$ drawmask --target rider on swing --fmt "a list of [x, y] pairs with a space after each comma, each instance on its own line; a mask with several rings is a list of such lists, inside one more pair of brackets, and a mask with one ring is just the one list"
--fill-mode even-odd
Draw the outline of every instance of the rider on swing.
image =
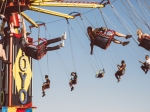
[[2, 19], [2, 22], [0, 26], [0, 37], [1, 35], [0, 44], [0, 59], [1, 59], [3, 63], [7, 64], [11, 64], [6, 57], [6, 54], [4, 49], [3, 48], [3, 42], [5, 39], [6, 38], [4, 32], [4, 24], [6, 20], [4, 15], [0, 14], [0, 19]]
[[71, 92], [74, 88], [73, 85], [77, 84], [77, 73], [75, 72], [71, 72], [71, 76], [73, 76], [73, 80], [71, 77], [69, 84], [71, 88]]
[[[90, 26], [87, 28], [87, 32], [90, 38], [91, 42], [90, 47], [91, 45], [91, 52], [90, 53], [92, 56], [93, 52], [93, 48], [95, 41], [96, 36], [101, 35], [97, 33], [101, 32], [104, 33], [108, 31], [110, 29], [103, 27], [97, 28], [95, 29]], [[127, 35], [117, 32], [114, 31], [115, 35], [115, 36], [120, 37], [126, 38], [127, 39], [132, 37], [132, 35]], [[112, 40], [114, 43], [121, 44], [124, 46], [130, 43], [128, 42], [130, 41], [122, 42], [114, 38]]]
[[149, 38], [150, 40], [150, 35], [149, 35], [145, 33], [142, 33], [144, 32], [140, 29], [138, 29], [137, 31], [138, 39], [139, 43], [140, 42], [145, 38]]
[[44, 90], [50, 88], [50, 81], [48, 77], [48, 75], [45, 75], [46, 82], [43, 83], [42, 88], [42, 92], [43, 96], [41, 97], [44, 97], [46, 95]]
[[[20, 37], [15, 37], [17, 38], [21, 38], [22, 36], [22, 45], [24, 48], [24, 49], [28, 48], [31, 50], [25, 50], [25, 53], [29, 56], [35, 59], [37, 59], [37, 55], [33, 55], [38, 51], [38, 47], [43, 46], [47, 46], [40, 50], [42, 51], [38, 53], [43, 53], [43, 52], [55, 50], [60, 49], [60, 47], [64, 47], [64, 40], [66, 40], [66, 32], [60, 37], [52, 39], [47, 40], [43, 42], [38, 45], [35, 46], [28, 42], [28, 40], [27, 36], [28, 32], [26, 32], [26, 28], [25, 24], [24, 19], [21, 19], [20, 22], [22, 22], [21, 35]], [[15, 34], [14, 25], [13, 23], [10, 24], [10, 28], [11, 34], [15, 35], [13, 34]], [[59, 41], [62, 41], [60, 44], [52, 47], [47, 47], [49, 44], [54, 43]], [[39, 54], [38, 54], [39, 56], [41, 55]]]
[[117, 77], [117, 79], [119, 83], [121, 79], [121, 75], [122, 77], [125, 73], [125, 71], [126, 65], [124, 60], [122, 60], [121, 63], [121, 65], [117, 65], [118, 69], [118, 70], [115, 74], [116, 79]]
[[145, 57], [146, 61], [145, 62], [139, 61], [139, 62], [143, 64], [141, 67], [141, 68], [145, 73], [145, 74], [149, 71], [150, 67], [150, 60], [149, 55], [146, 55]]
[[102, 70], [98, 70], [98, 71], [95, 76], [96, 78], [100, 78], [104, 77], [105, 70], [104, 69]]

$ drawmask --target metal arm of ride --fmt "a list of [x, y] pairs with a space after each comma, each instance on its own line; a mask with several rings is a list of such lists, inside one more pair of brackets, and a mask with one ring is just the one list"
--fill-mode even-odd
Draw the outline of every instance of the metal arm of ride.
[[72, 7], [87, 8], [101, 8], [105, 7], [105, 4], [101, 4], [91, 3], [69, 3], [65, 2], [67, 3], [61, 2], [63, 3], [59, 2], [61, 3], [57, 2], [42, 2], [39, 0], [35, 0], [37, 1], [34, 1], [29, 5], [34, 6], [43, 6], [58, 7]]
[[24, 18], [31, 24], [37, 28], [38, 28], [38, 25], [28, 16], [23, 12], [21, 12], [21, 14], [23, 17]]
[[56, 16], [62, 17], [68, 19], [74, 19], [74, 16], [71, 16], [67, 14], [57, 12], [53, 11], [40, 8], [32, 6], [29, 6], [29, 10], [33, 10], [34, 11], [43, 13]]

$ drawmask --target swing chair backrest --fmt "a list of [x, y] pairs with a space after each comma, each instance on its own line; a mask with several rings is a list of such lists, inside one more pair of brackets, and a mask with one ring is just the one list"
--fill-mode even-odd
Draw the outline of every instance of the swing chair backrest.
[[150, 39], [148, 38], [143, 38], [140, 43], [139, 46], [140, 46], [144, 48], [145, 48], [145, 49], [150, 51]]
[[[99, 47], [103, 49], [107, 49], [108, 47], [109, 45], [110, 47], [110, 44], [115, 35], [115, 31], [111, 30], [107, 30], [107, 31], [103, 33], [104, 32], [98, 32], [95, 39], [95, 43], [94, 44]], [[110, 33], [111, 33], [111, 35], [107, 34]]]
[[[47, 39], [43, 38], [39, 38], [39, 40], [35, 41], [34, 42], [27, 45], [26, 45], [25, 49], [26, 47], [25, 51], [27, 52], [25, 52], [27, 56], [29, 56], [37, 60], [39, 60], [45, 55], [47, 51], [46, 50]], [[37, 45], [34, 43], [40, 42], [38, 41], [43, 41]]]
[[104, 72], [105, 74], [104, 70], [98, 70], [95, 76], [96, 78], [100, 78], [104, 77]]

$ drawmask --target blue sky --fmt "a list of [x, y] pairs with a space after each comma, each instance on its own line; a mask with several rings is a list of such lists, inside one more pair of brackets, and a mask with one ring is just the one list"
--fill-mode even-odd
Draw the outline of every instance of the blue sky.
[[[95, 112], [150, 112], [150, 96], [150, 90], [149, 86], [150, 86], [149, 78], [150, 80], [149, 71], [146, 75], [140, 68], [141, 64], [137, 61], [140, 60], [144, 61], [145, 54], [149, 54], [149, 52], [142, 48], [137, 45], [133, 39], [129, 39], [130, 43], [128, 46], [117, 45], [112, 42], [107, 50], [103, 50], [97, 47], [94, 47], [94, 55], [90, 55], [90, 42], [84, 32], [86, 31], [86, 27], [91, 25], [90, 22], [95, 27], [100, 27], [105, 25], [100, 12], [99, 9], [97, 9], [90, 11], [92, 9], [75, 8], [71, 8], [45, 7], [44, 8], [68, 14], [75, 11], [76, 12], [84, 13], [84, 12], [91, 11], [81, 16], [83, 21], [78, 17], [72, 20], [68, 20], [72, 28], [73, 29], [69, 28], [71, 36], [69, 37], [68, 26], [66, 20], [59, 17], [44, 14], [31, 11], [25, 11], [26, 14], [30, 16], [33, 20], [37, 21], [41, 21], [50, 24], [46, 24], [50, 37], [47, 32], [46, 38], [48, 39], [58, 37], [62, 35], [65, 30], [67, 33], [67, 40], [65, 40], [65, 47], [57, 51], [48, 52], [46, 56], [42, 58], [39, 62], [37, 60], [33, 60], [33, 105], [38, 107], [35, 112], [47, 111], [52, 112]], [[113, 12], [113, 10], [110, 5], [108, 5], [102, 9], [107, 26], [111, 29], [121, 32], [125, 34], [132, 34], [135, 39], [137, 39], [136, 32], [137, 29], [133, 22], [134, 21], [143, 31], [149, 34], [149, 30], [138, 18], [133, 16], [135, 14], [136, 16], [135, 9], [133, 14], [129, 14], [133, 17], [133, 21], [126, 15], [130, 13], [122, 3], [122, 0], [117, 0], [112, 3], [113, 7], [122, 18], [119, 22]], [[114, 75], [117, 69], [116, 64], [120, 64], [120, 60], [125, 60], [127, 65], [126, 72], [122, 79], [120, 83], [118, 83]], [[138, 12], [142, 17], [146, 18], [147, 23], [149, 23], [149, 11], [147, 5], [143, 2], [140, 1], [141, 7], [144, 12], [142, 13], [137, 3], [138, 0], [130, 0], [131, 4], [136, 8]], [[43, 82], [41, 78], [42, 76], [44, 80], [44, 74], [48, 74], [51, 81], [51, 88], [48, 90], [46, 90], [46, 95], [43, 99], [41, 87]], [[78, 75], [78, 84], [74, 86], [75, 88], [71, 93], [70, 89], [69, 84], [70, 73], [75, 70], [75, 68]], [[104, 77], [101, 79], [96, 79], [95, 76], [96, 70], [103, 69], [103, 65], [106, 72]], [[32, 31], [32, 36], [36, 41], [38, 37], [38, 29], [34, 28]], [[40, 27], [40, 37], [45, 37], [45, 32], [44, 27]], [[127, 40], [123, 38], [115, 37], [117, 39], [123, 41]], [[73, 48], [73, 52], [74, 58], [72, 56], [71, 47]], [[131, 12], [134, 9], [128, 6]], [[150, 2], [146, 0], [147, 3], [150, 7]], [[52, 21], [58, 20], [62, 19], [61, 21], [53, 22]], [[51, 46], [59, 44], [59, 42], [54, 44], [50, 45]], [[127, 29], [125, 26], [125, 20], [127, 23]], [[72, 45], [70, 45], [70, 38], [71, 38]], [[75, 66], [73, 64], [73, 60], [75, 60]], [[26, 22], [26, 25], [29, 26], [29, 23]], [[127, 0], [123, 3], [127, 4]], [[105, 18], [107, 17], [109, 21]], [[63, 64], [61, 63], [63, 59]], [[66, 69], [63, 67], [66, 66]], [[61, 57], [60, 59], [59, 54]]]

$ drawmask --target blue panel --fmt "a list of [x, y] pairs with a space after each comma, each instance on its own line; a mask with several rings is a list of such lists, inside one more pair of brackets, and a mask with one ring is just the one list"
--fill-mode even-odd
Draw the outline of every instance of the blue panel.
[[29, 108], [28, 110], [27, 108], [25, 112], [32, 112], [32, 108]]
[[2, 107], [2, 112], [8, 112], [8, 107]]

